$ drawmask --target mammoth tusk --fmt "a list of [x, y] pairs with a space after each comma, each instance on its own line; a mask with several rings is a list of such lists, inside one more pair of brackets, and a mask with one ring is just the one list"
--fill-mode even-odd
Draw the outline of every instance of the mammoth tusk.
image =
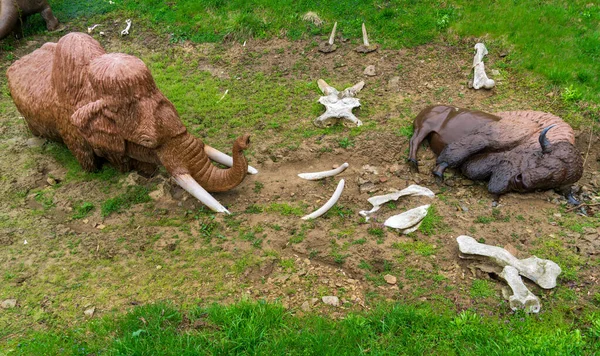
[[329, 45], [333, 45], [334, 43], [335, 36], [337, 25], [337, 21], [336, 23], [335, 21], [334, 26], [329, 39], [328, 42]]
[[545, 153], [549, 151], [550, 146], [550, 142], [546, 136], [547, 132], [552, 128], [556, 126], [556, 124], [552, 124], [541, 131], [539, 138], [539, 142], [543, 152]]
[[[205, 144], [204, 148], [205, 152], [210, 159], [216, 162], [224, 165], [229, 167], [233, 167], [233, 158], [230, 156], [212, 147]], [[248, 166], [248, 174], [257, 174], [258, 170], [254, 167]]]
[[369, 43], [367, 33], [366, 28], [364, 23], [362, 23], [362, 27], [363, 41], [364, 46], [369, 47]]
[[344, 179], [341, 179], [337, 186], [337, 187], [332, 196], [324, 205], [312, 213], [303, 217], [302, 216], [302, 220], [314, 219], [324, 214], [335, 205], [335, 204], [339, 199], [341, 195], [344, 188], [345, 183]]
[[311, 173], [304, 173], [298, 174], [299, 177], [308, 180], [317, 180], [332, 176], [339, 174], [345, 170], [345, 169], [350, 165], [346, 162], [337, 168], [331, 170]]
[[213, 211], [218, 212], [223, 212], [229, 214], [231, 213], [223, 206], [203, 188], [195, 181], [191, 175], [187, 174], [179, 175], [173, 177], [177, 183], [181, 187]]

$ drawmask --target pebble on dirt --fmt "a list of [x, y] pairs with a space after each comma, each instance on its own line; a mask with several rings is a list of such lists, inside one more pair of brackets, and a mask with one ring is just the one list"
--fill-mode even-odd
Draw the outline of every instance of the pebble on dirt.
[[322, 299], [323, 303], [334, 306], [339, 306], [339, 298], [336, 296], [323, 296]]
[[3, 309], [7, 309], [16, 307], [17, 303], [17, 300], [15, 299], [6, 299], [8, 300], [4, 300], [0, 305]]
[[395, 276], [388, 274], [387, 273], [384, 277], [385, 282], [391, 285], [395, 285], [397, 282], [397, 278]]

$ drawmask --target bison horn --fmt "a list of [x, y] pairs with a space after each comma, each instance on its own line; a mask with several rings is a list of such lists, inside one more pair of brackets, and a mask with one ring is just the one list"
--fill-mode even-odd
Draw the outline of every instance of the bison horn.
[[542, 150], [543, 153], [547, 153], [549, 151], [550, 147], [550, 143], [546, 135], [547, 132], [557, 124], [552, 124], [541, 131], [539, 138], [539, 142], [541, 146]]

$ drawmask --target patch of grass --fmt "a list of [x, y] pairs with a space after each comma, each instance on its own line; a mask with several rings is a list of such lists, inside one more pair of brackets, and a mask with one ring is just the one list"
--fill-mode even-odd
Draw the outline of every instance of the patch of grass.
[[289, 204], [285, 203], [271, 203], [266, 209], [267, 212], [275, 212], [280, 214], [284, 216], [289, 216], [291, 215], [296, 216], [300, 216], [298, 217], [305, 215], [304, 208], [300, 207], [295, 207]]
[[106, 217], [113, 213], [117, 213], [129, 208], [135, 204], [143, 203], [151, 201], [151, 199], [148, 194], [149, 192], [148, 188], [141, 186], [136, 185], [134, 186], [128, 186], [126, 192], [115, 197], [109, 199], [102, 203], [101, 208], [101, 216]]
[[486, 298], [494, 296], [496, 294], [492, 283], [486, 280], [477, 279], [472, 282], [472, 285], [470, 290], [470, 294], [471, 298]]
[[253, 192], [257, 193], [258, 194], [264, 188], [264, 184], [261, 182], [256, 181], [254, 185]]
[[485, 216], [478, 216], [474, 221], [475, 223], [484, 224], [488, 224], [494, 221], [495, 220], [493, 217]]
[[36, 191], [34, 198], [36, 202], [40, 203], [43, 207], [44, 210], [47, 210], [53, 207], [55, 207], [55, 204], [53, 200], [54, 195], [52, 191], [46, 190], [41, 190], [37, 192]]
[[344, 138], [338, 140], [338, 145], [342, 148], [346, 149], [354, 146], [354, 142], [348, 137], [344, 137]]
[[411, 242], [396, 242], [391, 246], [402, 251], [405, 253], [415, 253], [422, 256], [430, 256], [436, 253], [437, 249], [434, 245], [421, 241], [415, 241]]
[[449, 227], [443, 220], [443, 219], [438, 213], [435, 205], [431, 205], [428, 209], [427, 215], [425, 217], [422, 221], [419, 229], [424, 235], [431, 236], [437, 234], [439, 230], [445, 230]]
[[93, 203], [89, 202], [79, 202], [73, 205], [73, 212], [74, 210], [72, 217], [74, 219], [82, 219], [86, 217], [93, 211], [95, 207]]
[[124, 315], [109, 314], [100, 319], [92, 320], [82, 325], [59, 331], [32, 331], [27, 338], [10, 339], [8, 349], [16, 349], [23, 354], [130, 354], [141, 355], [145, 354], [178, 355], [197, 354], [199, 350], [207, 354], [280, 354], [282, 349], [287, 354], [347, 355], [360, 354], [368, 348], [372, 354], [454, 354], [460, 349], [469, 354], [503, 354], [593, 354], [597, 349], [597, 342], [600, 335], [600, 320], [593, 317], [588, 326], [582, 327], [557, 325], [551, 322], [547, 325], [540, 324], [538, 317], [517, 313], [499, 320], [488, 318], [468, 310], [460, 313], [442, 312], [428, 305], [417, 306], [404, 304], [382, 305], [369, 312], [348, 314], [344, 319], [332, 319], [312, 314], [300, 317], [276, 304], [242, 301], [229, 306], [213, 305], [205, 307], [193, 307], [184, 311], [169, 303], [151, 304], [137, 307]]
[[103, 181], [114, 182], [118, 181], [119, 177], [122, 176], [115, 168], [107, 164], [103, 165], [99, 171], [95, 172], [86, 172], [80, 167], [79, 163], [65, 145], [54, 142], [48, 142], [43, 147], [44, 152], [49, 154], [52, 156], [67, 170], [64, 182], [75, 181], [88, 181], [97, 179]]

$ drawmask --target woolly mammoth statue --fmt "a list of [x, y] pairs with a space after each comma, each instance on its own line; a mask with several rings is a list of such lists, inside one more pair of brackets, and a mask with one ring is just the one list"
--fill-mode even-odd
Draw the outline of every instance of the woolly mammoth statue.
[[[242, 151], [249, 146], [249, 135], [240, 136], [234, 143], [232, 158], [206, 145], [199, 139], [189, 134], [179, 118], [175, 107], [158, 89], [149, 70], [141, 60], [133, 56], [120, 53], [106, 53], [99, 43], [87, 34], [71, 32], [56, 43], [46, 43], [39, 49], [15, 62], [7, 71], [9, 90], [18, 109], [24, 117], [30, 130], [34, 135], [65, 143], [85, 170], [90, 171], [97, 170], [101, 157], [122, 171], [137, 169], [146, 172], [153, 172], [158, 164], [163, 164], [178, 184], [214, 211], [227, 212], [208, 192], [222, 192], [233, 188], [242, 182], [249, 168]], [[216, 160], [232, 167], [227, 169], [216, 168], [209, 159]]]
[[7, 36], [12, 32], [19, 32], [19, 28], [21, 24], [28, 16], [36, 13], [40, 13], [46, 23], [46, 27], [50, 31], [58, 30], [60, 26], [58, 21], [53, 14], [47, 0], [0, 0], [0, 40]]
[[[492, 114], [449, 106], [440, 105], [427, 107], [418, 114], [414, 121], [414, 132], [410, 142], [409, 161], [417, 166], [416, 154], [420, 143], [429, 136], [430, 146], [437, 156], [437, 165], [433, 173], [441, 178], [446, 167], [460, 167], [462, 173], [470, 179], [477, 180], [489, 179], [488, 190], [494, 194], [502, 194], [512, 191], [524, 192], [539, 189], [564, 188], [580, 179], [583, 172], [583, 165], [580, 153], [574, 145], [574, 134], [572, 128], [558, 117], [548, 113], [533, 111], [517, 111]], [[573, 198], [569, 195], [570, 202], [576, 203]]]

